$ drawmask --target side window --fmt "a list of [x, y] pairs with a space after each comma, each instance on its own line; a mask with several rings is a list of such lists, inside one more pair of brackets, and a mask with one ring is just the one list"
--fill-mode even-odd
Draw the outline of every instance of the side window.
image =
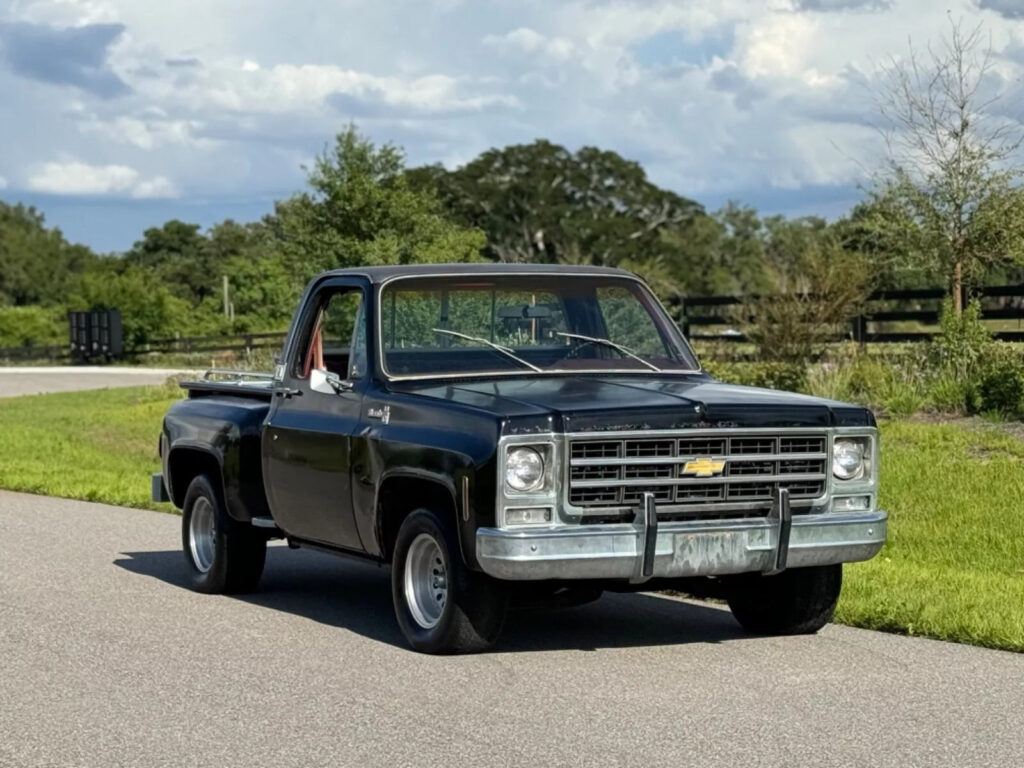
[[654, 357], [666, 357], [666, 348], [653, 319], [641, 303], [627, 288], [619, 286], [609, 286], [596, 289], [598, 302], [608, 335], [608, 339], [628, 348], [641, 356]]
[[305, 335], [305, 341], [301, 348], [304, 352], [295, 362], [295, 375], [306, 379], [314, 368], [336, 373], [341, 379], [357, 379], [365, 375], [367, 366], [366, 343], [366, 325], [362, 291], [357, 288], [344, 288], [330, 293], [321, 305]]

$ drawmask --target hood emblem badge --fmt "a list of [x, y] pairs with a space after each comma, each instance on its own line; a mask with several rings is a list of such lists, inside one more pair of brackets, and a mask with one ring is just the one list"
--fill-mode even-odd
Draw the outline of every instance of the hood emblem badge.
[[388, 424], [390, 419], [390, 405], [385, 405], [382, 407], [370, 407], [367, 412], [367, 418], [379, 419], [384, 424]]
[[725, 460], [715, 460], [709, 457], [703, 457], [686, 462], [683, 469], [683, 475], [692, 475], [699, 478], [703, 478], [710, 477], [721, 474], [725, 469]]

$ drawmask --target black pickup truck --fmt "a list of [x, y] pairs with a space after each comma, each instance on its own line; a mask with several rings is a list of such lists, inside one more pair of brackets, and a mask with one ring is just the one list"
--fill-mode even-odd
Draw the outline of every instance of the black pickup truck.
[[163, 472], [153, 478], [153, 495], [183, 509], [182, 547], [193, 585], [204, 593], [253, 590], [262, 575], [268, 539], [389, 563], [398, 625], [414, 649], [436, 653], [484, 650], [497, 641], [509, 602], [579, 604], [606, 591], [672, 588], [725, 597], [739, 623], [756, 633], [813, 633], [829, 620], [840, 593], [842, 563], [871, 558], [886, 541], [886, 514], [877, 509], [878, 441], [873, 415], [862, 407], [799, 395], [719, 383], [702, 370], [687, 342], [644, 282], [626, 271], [605, 268], [460, 264], [380, 267], [325, 272], [306, 288], [274, 373], [207, 377], [183, 384], [189, 394], [166, 413], [160, 444]]

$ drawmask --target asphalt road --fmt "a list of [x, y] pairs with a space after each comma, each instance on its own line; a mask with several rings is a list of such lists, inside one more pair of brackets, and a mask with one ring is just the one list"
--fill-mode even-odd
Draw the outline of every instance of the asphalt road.
[[34, 394], [114, 387], [135, 386], [151, 384], [162, 384], [169, 376], [179, 372], [175, 369], [162, 369], [129, 367], [69, 366], [48, 367], [0, 367], [0, 398]]
[[565, 611], [512, 614], [498, 652], [474, 657], [429, 657], [406, 650], [392, 615], [386, 570], [306, 551], [272, 547], [262, 589], [246, 597], [203, 596], [183, 587], [178, 517], [87, 503], [0, 492], [0, 766], [462, 766], [887, 766], [1024, 766], [1024, 656], [833, 626], [814, 637], [758, 638], [744, 635], [725, 610], [649, 595], [610, 595], [590, 606]]

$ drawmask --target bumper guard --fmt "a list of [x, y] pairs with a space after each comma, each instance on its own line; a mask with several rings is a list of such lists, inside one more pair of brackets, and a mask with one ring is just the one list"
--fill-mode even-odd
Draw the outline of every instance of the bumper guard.
[[581, 579], [625, 579], [637, 584], [652, 578], [672, 578], [722, 575], [747, 572], [776, 573], [784, 569], [867, 560], [876, 555], [885, 542], [887, 514], [881, 511], [793, 516], [786, 491], [776, 493], [770, 515], [758, 519], [659, 522], [653, 496], [647, 493], [634, 523], [600, 524], [517, 530], [482, 528], [477, 531], [477, 559], [484, 571], [495, 578], [510, 580]]

